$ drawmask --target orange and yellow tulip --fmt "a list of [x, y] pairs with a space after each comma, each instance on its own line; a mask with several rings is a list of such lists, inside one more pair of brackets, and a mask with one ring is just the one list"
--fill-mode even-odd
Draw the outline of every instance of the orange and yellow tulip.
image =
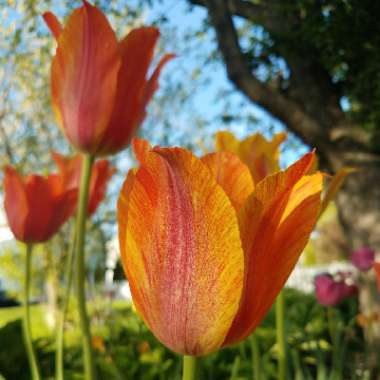
[[144, 140], [134, 140], [132, 145], [141, 167], [129, 172], [118, 199], [118, 220], [121, 257], [137, 311], [158, 339], [173, 351], [186, 355], [205, 355], [226, 346], [240, 342], [252, 333], [268, 311], [286, 281], [307, 241], [318, 216], [323, 175], [318, 172], [307, 176], [315, 154], [308, 153], [286, 170], [266, 177], [255, 185], [248, 168], [234, 153], [223, 151], [209, 154], [199, 159], [186, 149], [152, 147]]
[[52, 104], [59, 123], [70, 142], [80, 151], [94, 155], [103, 155], [116, 153], [126, 147], [137, 128], [144, 119], [146, 107], [158, 86], [158, 79], [163, 65], [174, 56], [168, 53], [160, 61], [148, 80], [146, 76], [153, 57], [154, 48], [159, 36], [159, 30], [154, 27], [143, 27], [132, 30], [126, 37], [119, 41], [104, 14], [97, 8], [83, 0], [83, 6], [75, 10], [69, 17], [64, 28], [53, 13], [48, 12], [43, 15], [44, 19], [57, 41], [57, 51], [52, 63], [51, 82]]
[[[110, 164], [108, 160], [103, 159], [101, 160], [97, 160], [92, 167], [92, 170], [89, 188], [88, 206], [87, 211], [89, 215], [92, 215], [96, 210], [99, 205], [104, 198], [106, 190], [107, 184], [110, 178], [116, 171]], [[52, 152], [52, 157], [58, 168], [62, 181], [62, 182], [67, 189], [75, 189], [78, 191], [80, 183], [82, 164], [83, 157], [78, 154], [72, 157], [66, 157], [56, 152]]]
[[[267, 140], [264, 136], [259, 133], [253, 134], [242, 140], [237, 139], [231, 132], [225, 131], [221, 131], [216, 134], [216, 149], [219, 151], [229, 151], [235, 153], [249, 168], [253, 179], [255, 183], [260, 181], [267, 176], [275, 173], [280, 170], [279, 161], [280, 152], [278, 147], [287, 139], [287, 133], [281, 133], [275, 134], [271, 140]], [[356, 169], [349, 167], [343, 167], [329, 180], [323, 195], [319, 218], [325, 212], [328, 206], [342, 186], [347, 175], [356, 171]], [[316, 158], [310, 169], [310, 174], [318, 170], [318, 161]]]
[[275, 134], [271, 140], [267, 140], [263, 135], [256, 133], [242, 140], [237, 139], [231, 132], [225, 131], [221, 131], [216, 134], [216, 151], [229, 151], [234, 153], [239, 157], [241, 161], [247, 165], [251, 173], [254, 183], [257, 183], [267, 176], [279, 171], [280, 170], [279, 161], [279, 147], [281, 144], [287, 137], [287, 133], [281, 133]]
[[47, 177], [32, 174], [25, 177], [21, 176], [14, 168], [8, 165], [5, 169], [4, 182], [4, 206], [10, 229], [17, 240], [27, 243], [35, 243], [46, 242], [55, 234], [68, 218], [72, 216], [75, 211], [77, 199], [77, 189], [71, 189], [66, 187], [61, 176], [56, 174], [52, 174]]

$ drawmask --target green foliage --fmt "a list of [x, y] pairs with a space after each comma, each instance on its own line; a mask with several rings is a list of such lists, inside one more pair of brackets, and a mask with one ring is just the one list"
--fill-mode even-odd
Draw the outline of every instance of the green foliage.
[[378, 64], [380, 60], [380, 26], [378, 21], [380, 16], [380, 6], [379, 2], [354, 0], [343, 1], [337, 0], [320, 1], [301, 0], [297, 1], [288, 1], [284, 7], [296, 7], [298, 12], [302, 15], [302, 22], [299, 29], [289, 37], [297, 42], [298, 47], [302, 46], [303, 51], [312, 59], [321, 61], [336, 83], [342, 90], [342, 95], [347, 97], [351, 104], [350, 111], [353, 117], [367, 127], [376, 128], [380, 121], [380, 74], [378, 68]]
[[[111, 302], [102, 297], [93, 301], [91, 305], [93, 334], [97, 365], [101, 379], [181, 380], [181, 357], [163, 347], [154, 337], [131, 307], [123, 301]], [[308, 296], [292, 290], [286, 290], [287, 316], [288, 350], [290, 370], [289, 378], [299, 380], [318, 379], [328, 379], [332, 373], [333, 363], [332, 339], [328, 328], [325, 308], [317, 304], [313, 296]], [[246, 380], [253, 378], [252, 352], [251, 338], [239, 345], [222, 350], [199, 360], [198, 375], [200, 379], [215, 380], [227, 380], [235, 373], [235, 379]], [[363, 338], [359, 329], [355, 324], [357, 309], [356, 300], [350, 300], [336, 309], [336, 330], [340, 337], [338, 349], [339, 363], [346, 379], [354, 378], [352, 370], [359, 360], [363, 351]], [[4, 325], [4, 317], [8, 323], [0, 331], [0, 340], [11, 344], [0, 346], [0, 373], [7, 379], [21, 379], [26, 370], [24, 352], [20, 340], [18, 322], [10, 321], [18, 318], [18, 308], [0, 309], [0, 326]], [[272, 310], [256, 332], [259, 345], [262, 380], [276, 379], [276, 341], [274, 325], [274, 314]], [[72, 305], [66, 324], [65, 347], [65, 371], [68, 380], [78, 379], [82, 367], [79, 331], [76, 328], [76, 320], [75, 305]], [[53, 378], [53, 336], [51, 331], [43, 327], [44, 306], [37, 306], [33, 312], [33, 333], [37, 338], [38, 353], [42, 364], [45, 378]], [[6, 375], [12, 371], [12, 377]]]
[[[339, 98], [345, 98], [348, 109], [348, 113], [353, 120], [368, 130], [374, 131], [380, 124], [380, 74], [378, 69], [380, 58], [380, 25], [378, 21], [380, 16], [380, 3], [375, 1], [345, 0], [323, 0], [319, 1], [309, 0], [287, 0], [276, 2], [262, 1], [258, 3], [268, 8], [268, 16], [264, 28], [260, 27], [252, 28], [252, 21], [243, 22], [239, 29], [240, 38], [253, 71], [259, 68], [266, 73], [266, 80], [271, 81], [280, 75], [283, 80], [283, 88], [286, 92], [286, 78], [292, 74], [287, 64], [288, 60], [304, 60], [304, 65], [309, 68], [321, 66], [332, 79], [331, 87]], [[291, 28], [282, 28], [278, 26], [282, 23], [294, 22]], [[315, 70], [315, 81], [318, 81], [318, 75], [324, 75]], [[265, 28], [272, 23], [276, 25], [274, 29]]]

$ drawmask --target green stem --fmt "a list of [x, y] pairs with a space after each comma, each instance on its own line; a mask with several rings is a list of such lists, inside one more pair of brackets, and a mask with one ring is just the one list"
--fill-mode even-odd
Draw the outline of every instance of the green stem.
[[183, 359], [183, 375], [182, 380], [196, 380], [196, 376], [195, 378], [196, 372], [196, 357], [192, 356], [184, 356]]
[[286, 363], [286, 349], [285, 344], [286, 340], [285, 335], [285, 312], [284, 314], [285, 306], [284, 294], [282, 290], [278, 296], [276, 300], [276, 334], [277, 338], [278, 360], [278, 380], [286, 380], [286, 370], [287, 372]]
[[252, 360], [254, 380], [260, 380], [260, 351], [258, 339], [256, 332], [254, 332], [251, 336], [251, 344]]
[[76, 250], [75, 257], [76, 279], [76, 293], [78, 304], [79, 321], [82, 335], [83, 358], [84, 364], [84, 380], [93, 380], [96, 378], [94, 361], [91, 342], [91, 336], [89, 319], [86, 307], [85, 280], [85, 257], [84, 253], [85, 237], [85, 229], [87, 213], [90, 180], [93, 161], [93, 156], [85, 154], [87, 155], [83, 155], [79, 199], [76, 224]]
[[66, 279], [66, 286], [65, 291], [63, 296], [61, 309], [59, 315], [57, 330], [56, 341], [55, 374], [56, 380], [64, 380], [63, 352], [64, 348], [64, 327], [65, 319], [69, 304], [72, 281], [73, 273], [73, 260], [75, 249], [75, 230], [74, 228], [71, 235], [72, 237], [70, 244], [71, 244], [66, 261], [66, 266], [64, 274], [64, 278]]
[[33, 380], [40, 380], [40, 372], [37, 360], [35, 351], [33, 346], [31, 332], [30, 309], [29, 303], [30, 285], [31, 270], [32, 252], [32, 245], [27, 243], [26, 248], [26, 260], [25, 275], [24, 298], [24, 308], [23, 331], [25, 344], [31, 372]]
[[338, 322], [335, 315], [335, 311], [333, 307], [327, 307], [327, 321], [332, 347], [332, 369], [330, 379], [337, 380], [341, 379], [340, 356], [340, 349], [342, 349], [339, 343], [339, 327], [336, 322]]
[[230, 380], [237, 380], [238, 378], [239, 371], [240, 367], [240, 364], [241, 360], [239, 355], [237, 355], [234, 360], [234, 361], [231, 372]]
[[337, 327], [335, 322], [334, 311], [333, 307], [328, 307], [326, 308], [327, 316], [327, 324], [331, 341], [332, 343], [333, 350], [335, 349], [336, 345], [336, 337], [337, 339], [336, 329]]

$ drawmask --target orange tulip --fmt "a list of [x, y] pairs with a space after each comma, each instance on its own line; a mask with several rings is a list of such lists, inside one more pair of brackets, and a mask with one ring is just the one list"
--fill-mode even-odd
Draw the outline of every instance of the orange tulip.
[[224, 151], [209, 154], [199, 159], [189, 151], [181, 148], [151, 148], [145, 140], [134, 140], [133, 145], [140, 167], [129, 172], [118, 201], [118, 220], [121, 257], [137, 311], [160, 341], [175, 352], [186, 355], [204, 355], [241, 341], [250, 335], [266, 314], [280, 290], [284, 285], [308, 239], [318, 216], [322, 183], [322, 174], [306, 175], [313, 161], [314, 153], [307, 154], [286, 170], [267, 177], [254, 186], [248, 167], [233, 153]]
[[147, 72], [153, 57], [154, 48], [159, 36], [158, 28], [151, 27], [143, 27], [132, 30], [123, 40], [117, 41], [115, 34], [104, 14], [97, 8], [83, 0], [83, 6], [75, 10], [69, 17], [64, 28], [53, 13], [48, 12], [43, 15], [44, 19], [57, 41], [58, 47], [52, 64], [51, 79], [51, 87], [53, 108], [61, 127], [72, 144], [80, 151], [95, 155], [103, 155], [115, 153], [126, 147], [137, 128], [144, 118], [146, 107], [158, 86], [158, 79], [163, 65], [174, 56], [169, 54], [162, 58], [151, 76], [147, 79]]
[[246, 164], [251, 172], [252, 177], [255, 183], [257, 183], [267, 176], [279, 171], [279, 146], [287, 137], [286, 133], [279, 133], [274, 135], [272, 140], [268, 141], [264, 136], [258, 133], [252, 135], [241, 141], [234, 136], [231, 132], [225, 131], [221, 131], [216, 134], [216, 149], [219, 151], [229, 151], [235, 153], [240, 158], [242, 162]]
[[[88, 214], [92, 215], [96, 210], [99, 205], [104, 198], [108, 181], [115, 172], [116, 170], [110, 164], [108, 160], [102, 159], [104, 160], [97, 160], [92, 167], [92, 171], [89, 190], [88, 210]], [[78, 154], [73, 157], [65, 157], [56, 152], [52, 152], [52, 157], [56, 164], [60, 173], [63, 182], [68, 189], [79, 189], [80, 180], [82, 163], [82, 157]]]
[[77, 189], [67, 189], [63, 184], [63, 179], [60, 175], [52, 174], [47, 177], [36, 175], [30, 175], [23, 177], [12, 167], [8, 166], [5, 168], [4, 185], [4, 206], [10, 228], [17, 239], [26, 243], [35, 243], [48, 241], [74, 212], [76, 207], [77, 193]]

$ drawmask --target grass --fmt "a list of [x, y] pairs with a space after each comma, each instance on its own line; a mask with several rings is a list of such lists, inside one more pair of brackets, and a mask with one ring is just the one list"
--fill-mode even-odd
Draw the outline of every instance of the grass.
[[[48, 311], [46, 304], [31, 305], [31, 322], [33, 339], [46, 338], [54, 338], [54, 326], [50, 327], [46, 318]], [[69, 324], [74, 328], [68, 328], [65, 334], [65, 341], [66, 345], [70, 346], [78, 344], [80, 339], [79, 331], [73, 327], [76, 323], [76, 315], [74, 302], [72, 302], [67, 319]], [[4, 326], [8, 323], [23, 318], [23, 307], [21, 306], [14, 307], [0, 308], [0, 328]], [[114, 301], [112, 304], [112, 309], [116, 311], [122, 311], [130, 307], [130, 303], [126, 301]], [[102, 301], [97, 300], [89, 305], [89, 311], [93, 313], [98, 309], [100, 309], [104, 306]], [[96, 324], [93, 327], [93, 334], [104, 335], [104, 327]]]
[[[49, 328], [45, 318], [47, 311], [46, 305], [32, 305], [31, 308], [31, 321], [33, 338], [36, 339], [46, 337], [52, 334], [53, 330]], [[9, 322], [19, 319], [23, 317], [23, 306], [16, 306], [18, 307], [0, 308], [0, 328], [7, 324]]]

